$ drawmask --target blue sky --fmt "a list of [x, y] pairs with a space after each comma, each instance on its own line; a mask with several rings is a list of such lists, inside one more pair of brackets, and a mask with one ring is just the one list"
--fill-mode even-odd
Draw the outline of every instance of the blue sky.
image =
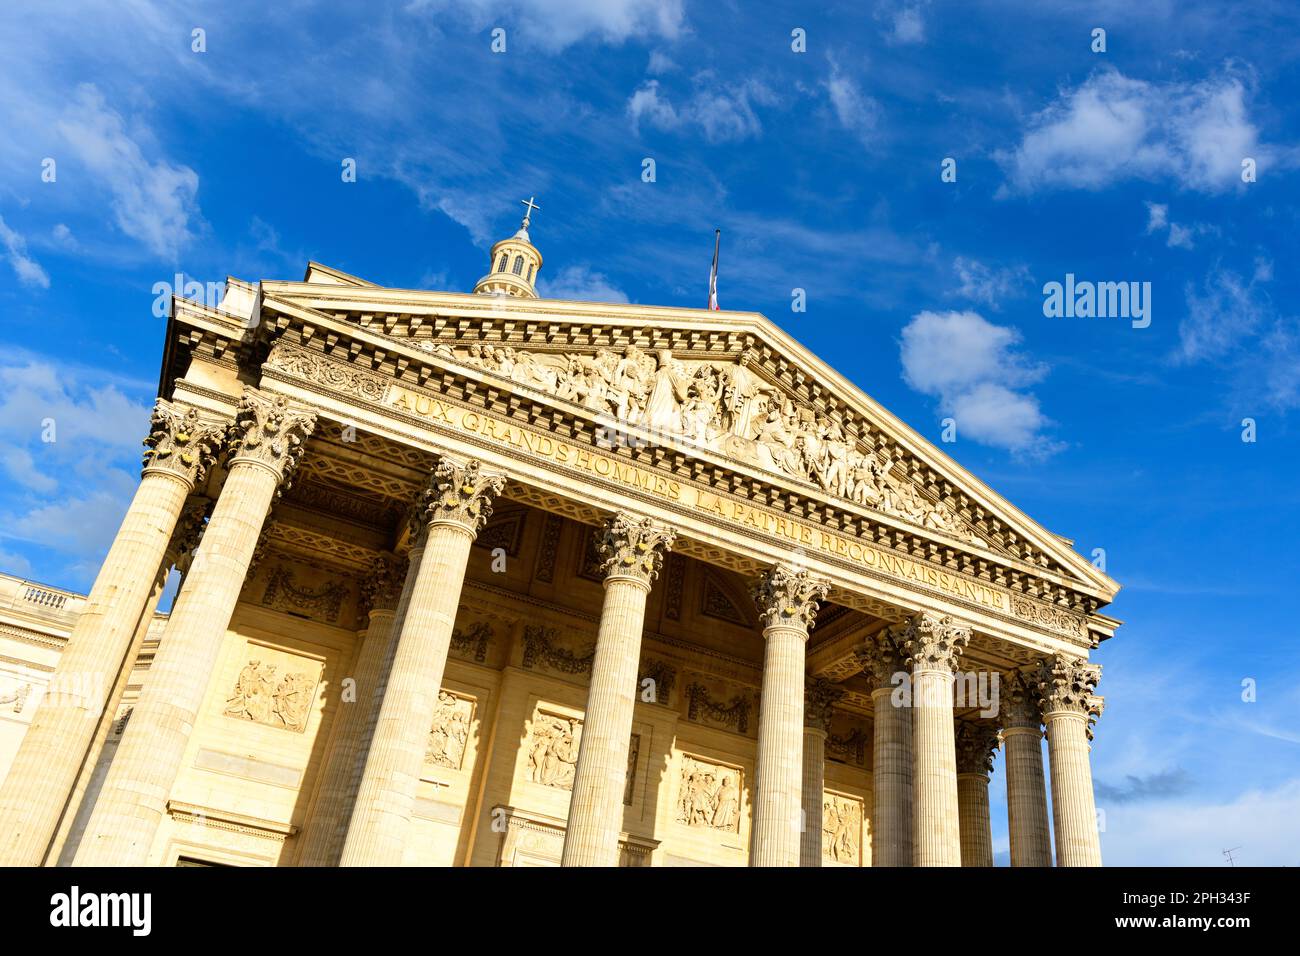
[[[888, 0], [818, 5], [567, 0], [373, 2], [348, 13], [320, 3], [72, 2], [6, 3], [0, 21], [0, 568], [62, 586], [86, 589], [132, 491], [163, 344], [153, 287], [180, 272], [196, 280], [299, 278], [309, 257], [388, 285], [468, 291], [486, 267], [486, 247], [516, 227], [523, 197], [539, 196], [532, 236], [545, 257], [540, 290], [552, 296], [703, 306], [714, 226], [722, 228], [721, 305], [763, 312], [933, 441], [952, 416], [958, 441], [941, 447], [1049, 529], [1106, 554], [1106, 570], [1126, 587], [1110, 610], [1128, 623], [1098, 654], [1108, 703], [1093, 750], [1106, 862], [1218, 865], [1229, 846], [1242, 864], [1300, 864], [1300, 669], [1294, 609], [1300, 421], [1300, 319], [1296, 310], [1299, 14], [1287, 3], [951, 3]], [[1151, 282], [1150, 327], [1115, 318], [1045, 318], [1041, 287], [1072, 273], [1081, 280]], [[1006, 857], [1000, 764], [993, 785], [995, 842]], [[356, 159], [358, 182], [342, 182], [343, 159]], [[793, 289], [806, 290], [807, 311], [791, 311]], [[57, 441], [41, 441], [43, 419], [55, 419]], [[957, 160], [956, 182], [940, 179], [946, 157]], [[1094, 27], [1106, 30], [1106, 52], [1092, 52]], [[1242, 159], [1255, 160], [1256, 182], [1242, 182]], [[495, 27], [505, 29], [506, 52], [490, 50]], [[1242, 419], [1254, 419], [1257, 441], [1242, 441]], [[655, 159], [656, 182], [642, 181], [643, 159]], [[1257, 681], [1257, 700], [1241, 700], [1244, 679]], [[792, 51], [794, 29], [806, 31], [806, 53]], [[194, 28], [205, 30], [206, 51], [192, 51]]]

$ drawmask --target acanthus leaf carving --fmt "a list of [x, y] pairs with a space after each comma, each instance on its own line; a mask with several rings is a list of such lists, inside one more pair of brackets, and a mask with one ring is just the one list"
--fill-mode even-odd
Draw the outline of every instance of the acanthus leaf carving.
[[956, 758], [956, 768], [958, 773], [991, 773], [994, 767], [993, 754], [998, 747], [999, 737], [997, 726], [993, 721], [981, 719], [958, 722], [955, 738]]
[[424, 518], [430, 524], [448, 523], [461, 527], [476, 535], [492, 514], [492, 501], [504, 489], [506, 478], [502, 475], [485, 472], [477, 459], [460, 462], [444, 455], [437, 464], [422, 500]]
[[1043, 663], [1038, 676], [1038, 687], [1044, 716], [1056, 713], [1074, 713], [1088, 717], [1090, 722], [1100, 715], [1103, 700], [1094, 693], [1101, 676], [1101, 665], [1089, 663], [1086, 659], [1058, 654]]
[[753, 585], [751, 591], [765, 628], [786, 627], [809, 630], [813, 627], [818, 606], [829, 591], [829, 584], [815, 577], [806, 569], [799, 569], [783, 564], [778, 564], [764, 572]]
[[607, 522], [602, 531], [598, 546], [606, 579], [626, 576], [648, 587], [655, 579], [664, 555], [671, 549], [676, 537], [676, 530], [656, 524], [650, 518], [640, 518], [620, 512]]
[[970, 639], [970, 628], [947, 615], [941, 616], [924, 612], [913, 617], [907, 626], [902, 644], [914, 673], [918, 671], [933, 670], [955, 672], [959, 659]]
[[805, 726], [828, 732], [835, 705], [845, 694], [844, 689], [823, 678], [806, 678], [804, 716]]
[[252, 388], [246, 388], [239, 405], [234, 422], [230, 427], [231, 464], [241, 461], [257, 461], [280, 475], [284, 490], [303, 453], [306, 440], [314, 430], [316, 419], [315, 413], [294, 405], [284, 396], [266, 394]]
[[196, 408], [185, 408], [161, 398], [156, 401], [152, 414], [149, 434], [144, 440], [143, 471], [165, 471], [179, 476], [193, 486], [203, 482], [225, 440], [226, 424], [203, 421]]

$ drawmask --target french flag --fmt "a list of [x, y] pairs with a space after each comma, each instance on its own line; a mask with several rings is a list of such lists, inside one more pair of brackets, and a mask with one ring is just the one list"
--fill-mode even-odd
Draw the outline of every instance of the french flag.
[[715, 248], [712, 263], [709, 282], [709, 293], [708, 308], [711, 310], [720, 310], [717, 294], [717, 278], [718, 256], [720, 240], [720, 229], [715, 229]]

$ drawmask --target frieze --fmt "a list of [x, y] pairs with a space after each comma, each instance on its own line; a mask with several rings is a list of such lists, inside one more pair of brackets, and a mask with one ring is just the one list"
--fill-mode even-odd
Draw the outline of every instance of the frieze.
[[823, 796], [822, 829], [822, 848], [823, 858], [835, 864], [861, 866], [861, 851], [864, 805], [862, 800], [826, 791]]
[[525, 770], [528, 781], [545, 786], [568, 791], [572, 790], [582, 731], [582, 720], [546, 712], [539, 709], [530, 724], [527, 742], [527, 762]]
[[450, 648], [453, 653], [471, 658], [478, 663], [483, 663], [486, 659], [487, 649], [494, 634], [493, 626], [484, 622], [474, 622], [463, 627], [454, 628], [450, 642]]
[[231, 696], [226, 699], [224, 715], [302, 733], [309, 716], [319, 678], [319, 666], [313, 670], [286, 670], [281, 674], [279, 665], [265, 662], [259, 658], [251, 658], [240, 671]]
[[334, 361], [310, 350], [299, 347], [283, 340], [276, 343], [265, 362], [266, 366], [280, 370], [294, 376], [374, 402], [382, 401], [387, 391], [389, 383], [387, 379], [351, 365]]

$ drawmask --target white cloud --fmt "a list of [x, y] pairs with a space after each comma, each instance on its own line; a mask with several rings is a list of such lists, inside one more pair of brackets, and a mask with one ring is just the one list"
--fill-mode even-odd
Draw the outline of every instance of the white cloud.
[[2, 217], [0, 217], [0, 245], [4, 248], [6, 257], [20, 282], [25, 285], [49, 289], [50, 282], [48, 276], [40, 264], [28, 255], [26, 241], [22, 236], [7, 225]]
[[1247, 89], [1239, 78], [1225, 74], [1193, 83], [1172, 82], [1160, 84], [1129, 78], [1113, 68], [1097, 70], [1077, 88], [1062, 91], [1057, 100], [1032, 118], [1018, 148], [998, 156], [1008, 173], [1010, 191], [1028, 192], [1058, 188], [1099, 189], [1118, 181], [1134, 178], [1175, 182], [1188, 189], [1213, 192], [1240, 185], [1241, 159], [1273, 153], [1262, 148], [1247, 109]]
[[509, 31], [517, 27], [522, 35], [548, 51], [557, 52], [592, 36], [615, 45], [634, 38], [660, 37], [672, 40], [682, 31], [684, 14], [682, 0], [504, 0], [414, 0], [408, 5], [411, 10], [440, 12], [453, 9], [468, 17], [479, 29], [499, 25]]
[[958, 256], [954, 261], [954, 270], [960, 283], [956, 295], [969, 300], [984, 303], [995, 309], [999, 309], [1002, 300], [1017, 293], [1029, 279], [1029, 269], [1023, 265], [1001, 269], [992, 268], [977, 261]]
[[150, 161], [135, 138], [128, 134], [123, 117], [108, 105], [102, 93], [92, 84], [78, 85], [70, 103], [54, 126], [74, 156], [113, 195], [111, 205], [118, 228], [160, 257], [172, 257], [193, 239], [192, 229], [200, 217], [197, 203], [198, 175], [187, 166], [173, 164], [164, 159]]
[[1192, 238], [1193, 231], [1191, 227], [1186, 227], [1176, 223], [1171, 223], [1167, 240], [1167, 245], [1170, 247], [1182, 248], [1187, 250], [1191, 250], [1195, 247]]
[[1048, 456], [1064, 446], [1043, 434], [1052, 423], [1042, 412], [1037, 397], [1023, 389], [1045, 378], [1047, 367], [1031, 363], [1014, 349], [1022, 339], [1015, 329], [994, 325], [973, 311], [937, 313], [923, 310], [903, 329], [900, 354], [904, 380], [914, 389], [939, 400], [942, 411], [956, 420], [958, 436], [1032, 457]]
[[903, 2], [890, 2], [877, 4], [875, 13], [876, 19], [885, 21], [888, 27], [885, 37], [890, 44], [915, 44], [924, 42], [926, 34], [926, 25], [923, 11], [928, 5], [928, 0], [903, 0]]
[[1164, 801], [1100, 805], [1106, 812], [1102, 854], [1110, 866], [1218, 866], [1224, 863], [1222, 852], [1225, 847], [1241, 847], [1235, 855], [1239, 864], [1255, 866], [1295, 865], [1300, 859], [1300, 779], [1294, 779], [1272, 788], [1252, 790], [1222, 801], [1201, 803]]
[[570, 265], [561, 270], [552, 281], [544, 277], [539, 278], [538, 286], [539, 296], [546, 298], [613, 303], [628, 303], [628, 297], [623, 291], [614, 286], [604, 274], [592, 270], [586, 265]]
[[629, 97], [627, 109], [634, 126], [639, 128], [642, 121], [664, 132], [687, 126], [697, 126], [710, 143], [737, 141], [758, 136], [763, 130], [753, 105], [772, 105], [778, 99], [761, 81], [749, 80], [728, 84], [720, 83], [712, 73], [704, 72], [694, 78], [694, 90], [683, 104], [678, 108], [663, 94], [658, 80], [648, 80]]
[[829, 74], [825, 84], [832, 107], [839, 123], [858, 138], [865, 146], [872, 146], [876, 144], [881, 114], [881, 107], [877, 100], [862, 91], [853, 79], [841, 71], [837, 63], [832, 58]]

